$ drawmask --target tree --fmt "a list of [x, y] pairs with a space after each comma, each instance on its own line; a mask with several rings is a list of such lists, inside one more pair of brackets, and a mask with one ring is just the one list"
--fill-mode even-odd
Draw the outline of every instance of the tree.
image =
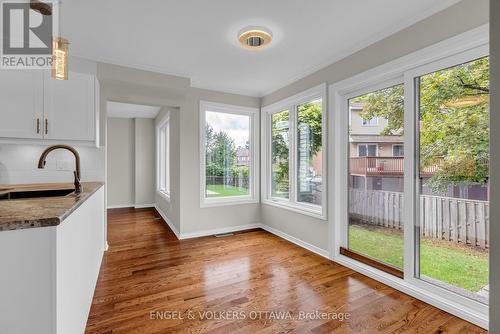
[[[271, 123], [272, 137], [272, 155], [273, 177], [278, 191], [288, 192], [289, 182], [289, 112], [285, 111], [279, 113], [273, 114]], [[309, 152], [310, 158], [314, 157], [321, 149], [322, 145], [322, 103], [317, 101], [313, 101], [299, 106], [297, 110], [297, 120], [299, 127], [298, 131], [307, 131], [309, 138], [310, 148]]]
[[[487, 57], [422, 76], [419, 82], [420, 96], [420, 151], [421, 169], [438, 164], [440, 168], [429, 181], [430, 188], [441, 193], [450, 185], [465, 183], [486, 184], [488, 179], [489, 141], [489, 60]], [[354, 101], [363, 103], [363, 110], [361, 116], [365, 119], [370, 119], [377, 116], [388, 119], [388, 124], [381, 134], [386, 135], [403, 135], [403, 117], [404, 113], [403, 92], [403, 85], [398, 85], [393, 87], [368, 94]]]
[[231, 176], [231, 171], [235, 163], [236, 151], [234, 140], [232, 139], [223, 131], [215, 132], [211, 126], [207, 123], [206, 130], [206, 176]]

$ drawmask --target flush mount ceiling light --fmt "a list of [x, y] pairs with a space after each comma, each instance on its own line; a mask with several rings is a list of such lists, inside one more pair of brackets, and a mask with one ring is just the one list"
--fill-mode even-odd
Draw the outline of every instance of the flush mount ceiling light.
[[247, 49], [256, 50], [264, 48], [268, 46], [272, 40], [272, 34], [269, 30], [262, 27], [248, 27], [241, 30], [238, 35], [238, 39], [240, 43], [243, 47]]

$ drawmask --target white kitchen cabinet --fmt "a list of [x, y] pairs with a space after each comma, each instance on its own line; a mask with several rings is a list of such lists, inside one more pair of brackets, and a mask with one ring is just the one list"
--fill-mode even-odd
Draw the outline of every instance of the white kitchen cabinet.
[[73, 334], [84, 333], [104, 251], [104, 190], [102, 186], [57, 226], [41, 227], [7, 231], [0, 231], [0, 262], [1, 266], [0, 283], [0, 334], [24, 333], [35, 334]]
[[18, 70], [14, 71], [0, 71], [0, 139], [9, 140], [18, 139], [22, 142], [42, 139], [48, 142], [61, 141], [96, 142], [96, 135], [97, 106], [96, 93], [97, 81], [94, 75], [76, 72], [69, 72], [68, 80], [62, 81], [52, 79], [48, 71], [31, 71]]
[[93, 141], [95, 137], [95, 105], [94, 76], [87, 74], [71, 72], [66, 81], [55, 80], [51, 78], [49, 74], [44, 76], [44, 139]]
[[0, 72], [0, 137], [13, 138], [27, 138], [34, 139], [43, 138], [42, 124], [43, 122], [43, 73], [40, 71], [18, 70], [4, 70]]

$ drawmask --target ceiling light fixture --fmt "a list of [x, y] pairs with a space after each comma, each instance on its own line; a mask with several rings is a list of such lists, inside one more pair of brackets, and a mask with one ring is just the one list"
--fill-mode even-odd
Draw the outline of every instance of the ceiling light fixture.
[[269, 30], [262, 27], [246, 27], [248, 28], [242, 29], [238, 35], [238, 39], [240, 43], [244, 48], [253, 50], [257, 50], [266, 47], [271, 43], [272, 39], [272, 34]]

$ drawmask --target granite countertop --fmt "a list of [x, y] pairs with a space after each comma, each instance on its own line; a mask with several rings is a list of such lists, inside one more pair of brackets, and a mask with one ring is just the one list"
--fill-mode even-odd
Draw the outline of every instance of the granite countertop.
[[[51, 226], [57, 226], [91, 196], [95, 192], [105, 184], [102, 182], [82, 182], [83, 192], [77, 195], [73, 192], [65, 196], [12, 199], [0, 199], [0, 231], [24, 229]], [[30, 191], [59, 190], [74, 189], [73, 183], [46, 183], [44, 184], [24, 184], [0, 185], [0, 196], [8, 193]]]

